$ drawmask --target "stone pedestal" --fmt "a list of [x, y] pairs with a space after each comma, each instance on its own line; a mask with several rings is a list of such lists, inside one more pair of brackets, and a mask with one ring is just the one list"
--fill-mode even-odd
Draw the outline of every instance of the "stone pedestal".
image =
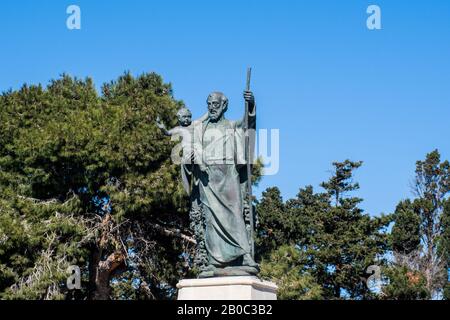
[[177, 284], [178, 292], [178, 300], [275, 300], [277, 299], [276, 295], [277, 287], [273, 282], [263, 281], [253, 276], [230, 276], [228, 277], [219, 277], [199, 279], [188, 279], [182, 280]]

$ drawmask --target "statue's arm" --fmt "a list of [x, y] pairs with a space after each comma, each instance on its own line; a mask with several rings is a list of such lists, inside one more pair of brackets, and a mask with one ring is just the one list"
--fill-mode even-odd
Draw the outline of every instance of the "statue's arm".
[[157, 127], [167, 136], [171, 136], [173, 134], [173, 130], [167, 130], [167, 129], [163, 123], [161, 121], [159, 117], [160, 116], [158, 116], [155, 122], [156, 122]]
[[168, 130], [165, 128], [160, 128], [164, 135], [168, 136], [172, 136], [173, 134], [173, 130]]
[[168, 136], [173, 136], [177, 134], [178, 134], [179, 130], [180, 127], [178, 126], [171, 129], [165, 131], [167, 132], [165, 134]]
[[252, 107], [251, 109], [249, 105], [248, 124], [248, 128], [251, 129], [256, 129], [256, 104], [253, 103]]
[[[244, 91], [244, 98], [245, 100], [248, 104], [248, 123], [247, 128], [250, 129], [256, 129], [256, 105], [254, 97], [252, 92], [250, 91]], [[237, 121], [237, 126], [243, 128], [245, 123], [246, 116], [244, 113], [243, 119], [239, 121]]]

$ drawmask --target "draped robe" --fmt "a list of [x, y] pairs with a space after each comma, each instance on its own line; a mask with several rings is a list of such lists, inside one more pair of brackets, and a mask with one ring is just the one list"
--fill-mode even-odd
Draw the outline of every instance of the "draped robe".
[[[193, 175], [197, 198], [192, 201], [198, 201], [202, 208], [205, 222], [205, 244], [209, 263], [217, 268], [241, 264], [240, 258], [250, 253], [250, 245], [249, 236], [244, 219], [244, 205], [246, 190], [247, 175], [244, 149], [250, 147], [245, 145], [245, 138], [243, 126], [243, 121], [232, 121], [225, 119], [213, 124], [207, 119], [200, 122], [196, 122], [194, 126], [194, 144], [200, 147], [202, 160], [206, 167], [206, 171], [183, 169], [183, 178], [186, 186]], [[255, 113], [249, 115], [248, 127], [254, 130], [256, 121]]]

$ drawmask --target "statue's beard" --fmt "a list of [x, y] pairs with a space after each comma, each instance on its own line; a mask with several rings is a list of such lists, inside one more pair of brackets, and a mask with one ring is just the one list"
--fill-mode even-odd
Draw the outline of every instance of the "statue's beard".
[[219, 118], [220, 120], [220, 118], [222, 114], [221, 112], [209, 112], [209, 117], [211, 121], [217, 121]]

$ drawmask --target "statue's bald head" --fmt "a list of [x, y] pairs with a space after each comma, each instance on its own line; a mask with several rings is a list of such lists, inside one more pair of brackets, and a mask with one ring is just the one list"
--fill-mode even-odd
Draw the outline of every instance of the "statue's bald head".
[[210, 93], [207, 99], [209, 118], [212, 122], [219, 120], [227, 110], [228, 106], [228, 98], [221, 92], [214, 92]]
[[228, 99], [224, 94], [224, 93], [217, 91], [210, 93], [207, 100], [208, 102], [211, 99], [218, 99], [223, 102], [227, 105], [228, 105]]

